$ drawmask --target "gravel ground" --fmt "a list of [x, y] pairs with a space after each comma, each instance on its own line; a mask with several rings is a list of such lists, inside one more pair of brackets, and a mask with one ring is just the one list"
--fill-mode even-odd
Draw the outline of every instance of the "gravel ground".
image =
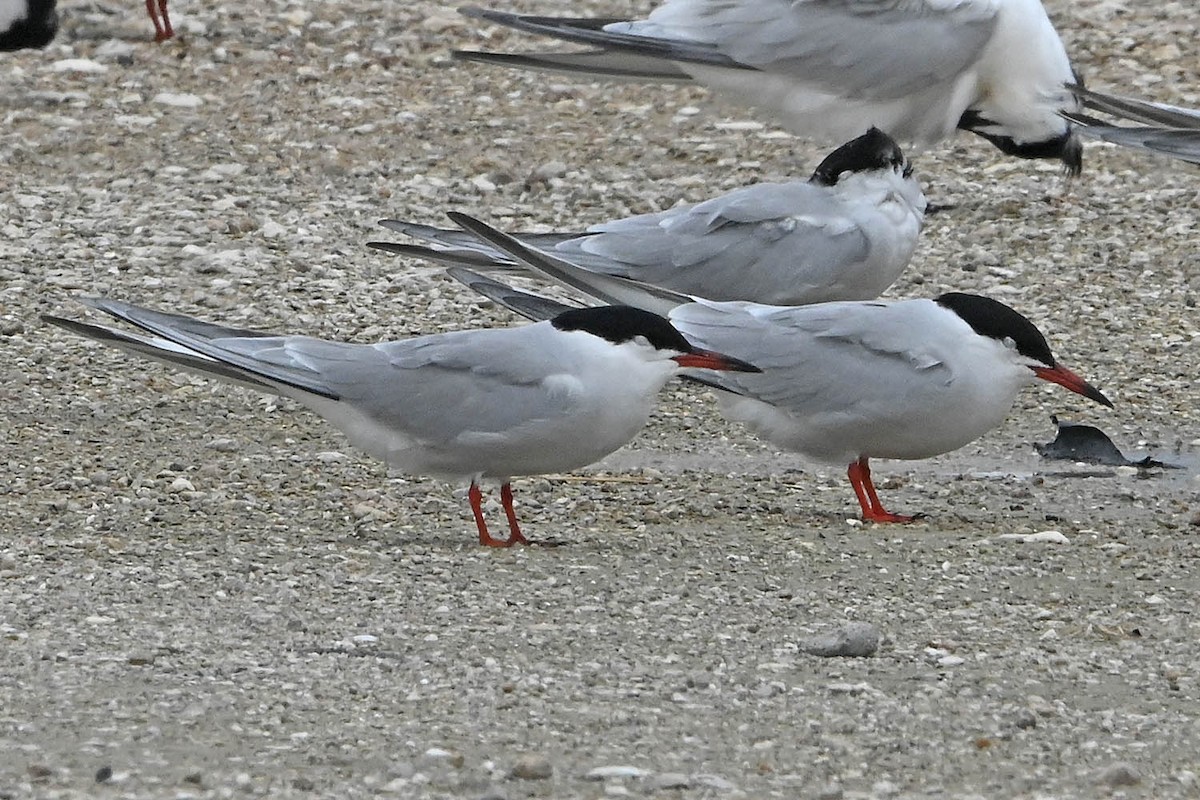
[[[1197, 583], [1200, 439], [1196, 169], [1091, 145], [1082, 178], [1069, 184], [1052, 165], [1007, 160], [967, 136], [917, 160], [931, 199], [957, 208], [930, 220], [913, 266], [891, 295], [932, 295], [949, 288], [993, 294], [1021, 309], [1047, 332], [1059, 357], [1117, 402], [1111, 413], [1049, 385], [1025, 391], [1005, 426], [958, 453], [921, 463], [881, 462], [876, 474], [890, 506], [931, 515], [912, 527], [862, 526], [843, 474], [776, 453], [720, 419], [708, 397], [673, 385], [656, 420], [636, 442], [586, 474], [517, 481], [518, 507], [529, 532], [565, 545], [494, 551], [477, 547], [463, 489], [387, 473], [293, 405], [136, 362], [38, 323], [38, 312], [80, 313], [74, 295], [99, 292], [231, 323], [365, 341], [512, 321], [433, 271], [363, 248], [384, 215], [434, 220], [453, 207], [511, 226], [571, 227], [705, 197], [757, 179], [806, 174], [821, 152], [685, 89], [588, 85], [448, 63], [450, 47], [518, 45], [432, 2], [173, 2], [180, 39], [155, 47], [139, 2], [66, 3], [64, 34], [46, 51], [3, 56], [0, 96], [0, 371], [6, 487], [0, 529], [0, 798], [82, 797], [761, 798], [1200, 798]], [[1199, 8], [1192, 2], [1054, 1], [1050, 8], [1091, 85], [1197, 106]], [[1054, 438], [1049, 414], [1103, 426], [1128, 452], [1152, 453], [1187, 469], [1145, 472], [1040, 461], [1029, 445]], [[625, 15], [646, 4], [576, 1], [579, 13]], [[840, 634], [871, 658], [819, 657]], [[563, 13], [551, 3], [511, 2], [512, 7]]]

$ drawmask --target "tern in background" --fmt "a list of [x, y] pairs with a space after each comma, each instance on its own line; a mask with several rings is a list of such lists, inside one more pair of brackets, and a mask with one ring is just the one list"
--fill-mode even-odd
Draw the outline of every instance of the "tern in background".
[[588, 51], [509, 54], [468, 51], [456, 52], [458, 58], [525, 68], [556, 70], [625, 79], [699, 83], [739, 104], [762, 108], [797, 135], [840, 141], [874, 124], [901, 141], [925, 148], [963, 129], [982, 136], [1008, 155], [1060, 159], [1072, 175], [1081, 171], [1082, 147], [1061, 111], [1075, 110], [1078, 104], [1065, 85], [1077, 81], [1063, 44], [1039, 0], [666, 0], [643, 20], [587, 19], [528, 16], [474, 8], [462, 10], [468, 17], [593, 47]]
[[[1021, 388], [1042, 378], [1109, 407], [1111, 403], [1101, 392], [1055, 360], [1043, 334], [1025, 317], [998, 301], [972, 294], [948, 293], [934, 299], [829, 303], [791, 307], [739, 302], [716, 302], [674, 295], [677, 307], [668, 314], [672, 323], [692, 341], [751, 361], [762, 370], [760, 374], [694, 376], [716, 389], [723, 412], [779, 447], [822, 462], [844, 465], [866, 522], [908, 522], [915, 517], [890, 512], [881, 504], [872, 481], [869, 458], [924, 459], [960, 448], [1002, 423]], [[600, 299], [609, 295], [592, 274], [556, 256], [531, 247], [466, 215], [452, 214], [454, 221], [546, 277]], [[561, 312], [562, 304], [544, 300], [457, 267], [450, 274], [497, 302], [534, 319]], [[655, 293], [659, 302], [672, 298], [672, 293], [631, 284], [626, 297], [635, 289]]]
[[[482, 545], [500, 547], [527, 542], [517, 524], [509, 478], [572, 470], [596, 461], [627, 443], [646, 423], [660, 388], [683, 368], [754, 371], [750, 364], [694, 347], [662, 317], [626, 306], [567, 310], [550, 320], [513, 328], [461, 331], [369, 345], [333, 342], [304, 336], [281, 336], [223, 326], [101, 298], [86, 298], [85, 304], [149, 332], [150, 336], [53, 316], [42, 319], [78, 334], [212, 378], [292, 398], [342, 430], [353, 444], [403, 472], [470, 479], [469, 499]], [[490, 536], [482, 513], [481, 479], [499, 480], [510, 533], [507, 540]]]
[[[927, 203], [908, 161], [894, 141], [881, 130], [872, 129], [826, 156], [807, 181], [754, 184], [700, 203], [593, 225], [586, 233], [513, 234], [522, 242], [551, 252], [583, 269], [715, 300], [743, 300], [782, 305], [875, 298], [894, 282], [913, 255]], [[394, 253], [432, 259], [486, 271], [520, 268], [510, 256], [460, 229], [445, 229], [397, 220], [383, 220], [383, 227], [432, 243], [427, 246], [373, 241], [368, 246]], [[646, 307], [661, 314], [675, 305]]]

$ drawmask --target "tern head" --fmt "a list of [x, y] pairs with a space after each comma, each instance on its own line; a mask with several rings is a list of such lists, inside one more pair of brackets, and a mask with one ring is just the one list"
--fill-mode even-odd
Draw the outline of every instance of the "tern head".
[[1016, 311], [1002, 303], [982, 296], [963, 293], [946, 293], [935, 299], [937, 304], [954, 313], [970, 326], [978, 335], [996, 340], [1013, 351], [1015, 359], [1029, 368], [1038, 378], [1055, 383], [1101, 404], [1112, 407], [1112, 403], [1097, 389], [1056, 361], [1044, 336], [1033, 323]]
[[1058, 120], [1062, 127], [1062, 131], [1044, 139], [1029, 141], [1021, 141], [1003, 132], [1003, 127], [991, 121], [977, 110], [969, 109], [961, 116], [958, 127], [976, 134], [989, 141], [1005, 154], [1028, 159], [1060, 159], [1068, 176], [1074, 177], [1081, 174], [1083, 145], [1073, 125], [1066, 120]]
[[573, 309], [562, 313], [550, 320], [554, 328], [564, 332], [581, 331], [601, 338], [615, 345], [635, 343], [663, 354], [682, 367], [745, 372], [761, 372], [759, 368], [739, 359], [719, 353], [694, 347], [665, 317], [629, 306], [601, 306]]
[[809, 181], [826, 186], [834, 186], [845, 173], [876, 171], [886, 169], [901, 170], [905, 177], [911, 175], [912, 167], [895, 141], [888, 134], [873, 126], [864, 134], [840, 146], [826, 157], [818, 166]]

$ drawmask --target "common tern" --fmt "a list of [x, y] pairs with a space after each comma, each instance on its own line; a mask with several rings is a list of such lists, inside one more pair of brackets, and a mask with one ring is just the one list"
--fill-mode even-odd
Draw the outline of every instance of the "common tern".
[[[879, 500], [870, 471], [869, 458], [922, 459], [952, 451], [985, 434], [1004, 420], [1021, 388], [1039, 379], [1055, 383], [1105, 406], [1113, 405], [1102, 393], [1055, 359], [1042, 333], [1025, 317], [997, 300], [953, 291], [933, 299], [828, 303], [790, 307], [741, 302], [717, 302], [675, 295], [677, 306], [668, 315], [672, 323], [694, 342], [753, 361], [763, 371], [753, 376], [708, 375], [697, 378], [716, 389], [725, 416], [744, 423], [768, 442], [816, 461], [844, 465], [866, 522], [908, 522], [916, 517], [889, 512]], [[593, 274], [547, 252], [533, 248], [464, 214], [453, 214], [454, 221], [542, 275], [596, 298], [608, 293], [594, 284]], [[560, 304], [542, 302], [497, 281], [454, 268], [450, 274], [498, 302], [535, 319], [561, 310]], [[671, 293], [654, 289], [658, 301], [671, 298]]]
[[[511, 477], [572, 470], [592, 463], [627, 443], [648, 421], [658, 390], [683, 368], [755, 371], [749, 363], [694, 347], [662, 317], [638, 309], [612, 306], [564, 311], [548, 321], [513, 328], [461, 331], [367, 345], [231, 328], [104, 298], [85, 298], [83, 303], [148, 332], [150, 336], [54, 316], [42, 316], [45, 321], [81, 335], [206, 376], [297, 400], [345, 433], [352, 443], [403, 472], [470, 479], [469, 499], [482, 545], [500, 547], [527, 542], [517, 523], [510, 483]], [[483, 518], [480, 481], [486, 478], [501, 482], [501, 502], [510, 527], [507, 540], [491, 536]]]
[[[750, 185], [703, 202], [593, 225], [584, 233], [513, 234], [524, 243], [549, 251], [598, 276], [614, 276], [715, 300], [742, 300], [785, 305], [875, 298], [894, 282], [911, 258], [923, 222], [926, 200], [907, 160], [895, 142], [879, 129], [872, 129], [827, 155], [808, 180]], [[395, 219], [380, 222], [388, 229], [430, 242], [431, 246], [371, 241], [368, 246], [394, 253], [443, 261], [485, 271], [517, 268], [512, 257], [460, 229], [444, 229]], [[675, 304], [646, 307], [661, 314]]]
[[12, 51], [29, 48], [40, 48], [46, 46], [54, 37], [58, 29], [59, 22], [55, 7], [55, 0], [0, 0], [0, 51]]
[[1077, 81], [1065, 48], [1039, 0], [665, 0], [643, 20], [558, 18], [467, 8], [461, 13], [488, 22], [593, 47], [583, 52], [498, 53], [458, 50], [459, 59], [526, 68], [572, 72], [623, 79], [700, 83], [740, 104], [762, 108], [798, 135], [843, 140], [873, 124], [902, 141], [925, 147], [951, 136], [957, 128], [979, 134], [1008, 155], [1060, 159], [1071, 174], [1080, 172], [1083, 147], [1060, 112], [1075, 110], [1078, 103], [1065, 85]]

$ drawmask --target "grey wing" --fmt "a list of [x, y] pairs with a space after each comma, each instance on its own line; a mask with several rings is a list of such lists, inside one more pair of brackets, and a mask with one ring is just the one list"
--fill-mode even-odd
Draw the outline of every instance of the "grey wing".
[[796, 0], [669, 0], [645, 21], [606, 26], [606, 30], [630, 36], [644, 30], [649, 36], [666, 31], [681, 39], [708, 43], [740, 64], [777, 73], [792, 73], [803, 80], [841, 95], [871, 99], [895, 99], [951, 79], [971, 66], [992, 34], [998, 11], [998, 0]]
[[549, 390], [544, 382], [548, 374], [566, 369], [556, 361], [553, 353], [538, 352], [534, 342], [524, 340], [537, 325], [520, 328], [464, 331], [367, 346], [351, 346], [369, 353], [347, 351], [345, 346], [313, 339], [297, 344], [294, 354], [318, 372], [343, 401], [375, 421], [424, 442], [444, 442], [475, 434], [504, 434], [540, 420], [571, 413], [577, 402], [569, 392]]
[[620, 21], [532, 17], [467, 8], [462, 13], [521, 30], [594, 46], [600, 51], [580, 54], [525, 54], [506, 57], [483, 53], [455, 53], [461, 58], [526, 67], [597, 73], [612, 76], [679, 80], [682, 74], [666, 65], [672, 62], [721, 67], [790, 72], [830, 91], [873, 99], [899, 98], [956, 76], [974, 62], [995, 25], [998, 0], [778, 0], [669, 0], [643, 21]]
[[757, 184], [702, 203], [594, 226], [589, 236], [559, 242], [554, 252], [584, 268], [710, 299], [727, 300], [751, 298], [764, 303], [802, 303], [807, 290], [825, 286], [844, 266], [867, 258], [869, 243], [863, 231], [810, 183], [796, 182], [787, 184]]
[[887, 408], [903, 408], [922, 402], [919, 397], [931, 386], [951, 378], [940, 356], [912, 342], [911, 321], [894, 304], [840, 302], [801, 307], [775, 307], [741, 303], [694, 303], [677, 308], [669, 318], [684, 335], [701, 346], [749, 360], [764, 371], [760, 374], [723, 373], [705, 376], [710, 384], [802, 415], [829, 412], [853, 414], [869, 407], [874, 415], [887, 415]]

